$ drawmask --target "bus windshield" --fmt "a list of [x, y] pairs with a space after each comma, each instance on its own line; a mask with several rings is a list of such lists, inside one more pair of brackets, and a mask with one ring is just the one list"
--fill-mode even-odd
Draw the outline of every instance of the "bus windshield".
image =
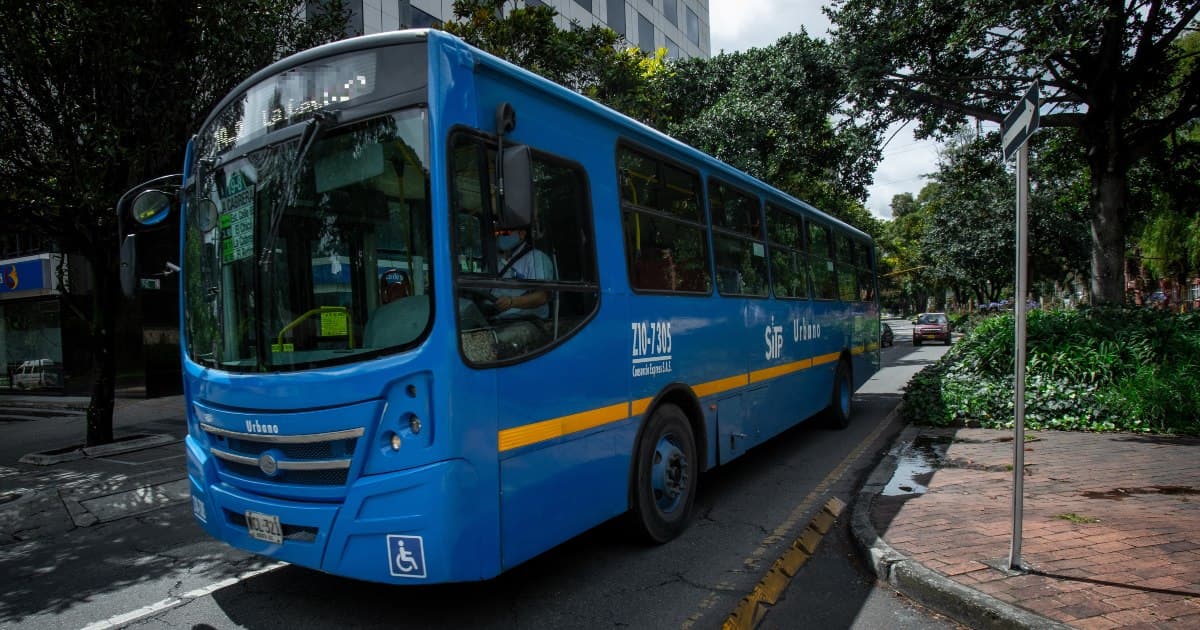
[[431, 323], [430, 225], [427, 112], [422, 108], [410, 108], [335, 127], [318, 117], [294, 125], [297, 132], [278, 142], [247, 152], [229, 151], [201, 161], [195, 182], [190, 186], [185, 226], [184, 283], [186, 349], [191, 358], [202, 365], [233, 371], [286, 371], [342, 363], [412, 347], [423, 338]]

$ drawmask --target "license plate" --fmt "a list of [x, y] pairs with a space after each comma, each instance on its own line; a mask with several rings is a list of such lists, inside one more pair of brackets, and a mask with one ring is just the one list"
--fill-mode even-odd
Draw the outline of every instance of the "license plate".
[[253, 538], [276, 544], [283, 544], [282, 531], [278, 516], [247, 510], [245, 516], [249, 535]]

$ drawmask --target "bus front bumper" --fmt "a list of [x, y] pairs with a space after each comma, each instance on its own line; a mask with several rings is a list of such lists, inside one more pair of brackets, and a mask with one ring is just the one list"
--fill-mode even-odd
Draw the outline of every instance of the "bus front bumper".
[[[478, 498], [478, 479], [473, 467], [465, 460], [455, 459], [401, 471], [363, 477], [350, 484], [346, 498], [339, 502], [304, 502], [252, 494], [220, 480], [209, 454], [189, 436], [185, 439], [194, 517], [210, 535], [241, 549], [298, 565], [356, 579], [395, 584], [413, 584], [487, 579], [499, 573], [499, 551], [488, 544]], [[267, 528], [282, 537], [278, 543], [250, 536], [251, 521], [260, 526], [264, 520], [275, 523]]]

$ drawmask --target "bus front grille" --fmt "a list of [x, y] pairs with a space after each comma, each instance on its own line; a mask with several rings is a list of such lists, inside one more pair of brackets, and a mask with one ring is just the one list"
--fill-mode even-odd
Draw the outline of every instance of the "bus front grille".
[[343, 486], [348, 482], [350, 468], [362, 429], [354, 429], [327, 433], [298, 435], [267, 435], [237, 432], [201, 423], [200, 428], [210, 436], [210, 452], [221, 471], [254, 481], [313, 486]]

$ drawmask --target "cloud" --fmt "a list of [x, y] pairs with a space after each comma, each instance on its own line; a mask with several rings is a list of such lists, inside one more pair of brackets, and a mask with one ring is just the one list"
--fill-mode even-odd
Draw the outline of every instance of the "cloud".
[[[785, 34], [798, 31], [803, 27], [811, 37], [827, 37], [830, 23], [821, 10], [822, 3], [817, 0], [710, 0], [710, 17], [711, 49], [714, 55], [723, 50], [730, 52], [769, 45]], [[910, 128], [901, 130], [884, 149], [883, 160], [874, 175], [874, 183], [868, 190], [867, 208], [878, 218], [891, 218], [890, 205], [893, 196], [904, 192], [917, 194], [927, 181], [923, 176], [936, 170], [937, 143], [929, 140], [919, 141], [913, 138]]]
[[715, 54], [722, 50], [733, 51], [769, 45], [785, 34], [800, 31], [803, 27], [811, 37], [826, 37], [830, 22], [821, 11], [821, 4], [813, 0], [710, 0], [711, 50]]

